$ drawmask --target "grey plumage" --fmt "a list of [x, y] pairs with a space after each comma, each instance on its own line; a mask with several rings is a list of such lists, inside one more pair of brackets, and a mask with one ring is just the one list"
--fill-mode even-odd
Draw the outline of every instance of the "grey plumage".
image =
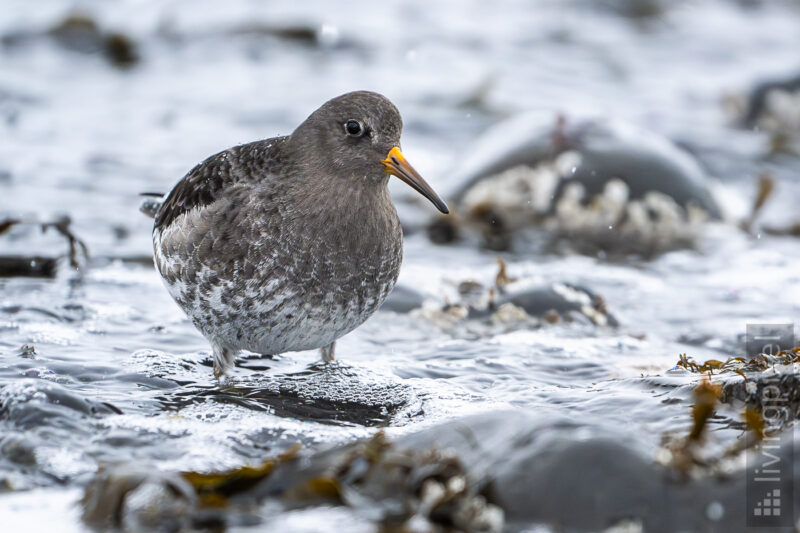
[[[362, 323], [380, 306], [396, 282], [402, 257], [402, 235], [397, 215], [388, 193], [388, 172], [400, 176], [446, 211], [446, 207], [397, 152], [402, 123], [398, 110], [387, 99], [373, 92], [354, 92], [332, 99], [316, 111], [291, 134], [238, 146], [210, 157], [190, 171], [170, 192], [155, 213], [153, 236], [155, 263], [171, 295], [213, 346], [216, 376], [222, 374], [240, 349], [269, 354], [323, 347], [323, 359], [333, 359], [333, 342]], [[348, 125], [356, 120], [361, 128], [359, 135], [348, 133]]]

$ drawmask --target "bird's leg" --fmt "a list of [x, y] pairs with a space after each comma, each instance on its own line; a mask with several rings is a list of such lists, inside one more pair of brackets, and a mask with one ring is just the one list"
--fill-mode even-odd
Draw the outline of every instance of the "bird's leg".
[[234, 362], [235, 354], [232, 350], [223, 347], [212, 343], [213, 359], [213, 372], [215, 377], [219, 379]]
[[335, 341], [330, 344], [321, 348], [320, 350], [323, 362], [328, 363], [334, 360]]

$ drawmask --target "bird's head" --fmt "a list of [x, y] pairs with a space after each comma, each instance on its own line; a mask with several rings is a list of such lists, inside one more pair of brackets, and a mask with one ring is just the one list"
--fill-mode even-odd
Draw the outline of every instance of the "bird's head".
[[308, 166], [331, 178], [343, 177], [354, 186], [385, 183], [389, 173], [398, 177], [428, 199], [443, 213], [449, 212], [446, 204], [414, 168], [407, 161], [400, 150], [400, 139], [402, 128], [402, 120], [398, 110], [387, 98], [374, 92], [358, 91], [342, 95], [328, 101], [308, 117], [291, 135], [291, 141], [296, 148], [302, 147], [303, 158]]

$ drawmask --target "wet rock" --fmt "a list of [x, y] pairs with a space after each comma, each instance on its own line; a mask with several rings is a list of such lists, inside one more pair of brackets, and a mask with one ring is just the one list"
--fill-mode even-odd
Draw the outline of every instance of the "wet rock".
[[268, 411], [278, 416], [290, 417], [330, 424], [356, 424], [368, 426], [385, 425], [401, 412], [413, 415], [419, 408], [413, 391], [406, 385], [357, 369], [335, 363], [314, 365], [302, 372], [262, 377], [258, 376], [251, 382], [239, 382], [226, 386], [217, 386], [194, 388], [185, 388], [170, 395], [157, 398], [167, 407], [178, 408], [198, 402], [211, 401], [234, 404], [258, 411]]
[[311, 457], [308, 466], [286, 465], [294, 471], [289, 475], [285, 472], [269, 478], [256, 489], [258, 494], [282, 493], [282, 500], [290, 506], [306, 506], [310, 503], [335, 502], [349, 506], [368, 518], [389, 528], [435, 531], [437, 526], [470, 533], [501, 531], [504, 521], [502, 510], [488, 502], [482, 492], [487, 487], [468, 476], [466, 467], [455, 454], [434, 446], [416, 449], [391, 443], [381, 433], [372, 439]]
[[0, 389], [0, 472], [8, 473], [10, 485], [16, 490], [41, 486], [70, 483], [95, 469], [94, 457], [98, 450], [93, 444], [93, 439], [98, 435], [101, 418], [122, 412], [113, 405], [98, 400], [96, 391], [86, 398], [81, 390], [71, 390], [50, 380], [51, 376], [43, 369], [33, 369], [48, 380], [18, 378]]
[[787, 93], [793, 93], [800, 90], [800, 75], [796, 75], [781, 79], [774, 79], [760, 82], [756, 84], [749, 94], [743, 116], [741, 118], [741, 125], [748, 128], [753, 128], [758, 126], [765, 113], [767, 113], [770, 106], [769, 100], [770, 94], [782, 92]]
[[737, 379], [723, 383], [721, 401], [731, 403], [735, 400], [759, 411], [766, 420], [769, 427], [780, 429], [795, 422], [800, 416], [800, 371], [790, 366], [781, 366], [755, 374], [748, 374], [745, 379]]
[[452, 242], [458, 239], [459, 235], [457, 227], [458, 225], [443, 217], [439, 217], [429, 224], [427, 228], [427, 233], [430, 240], [436, 244], [444, 244]]
[[268, 23], [257, 21], [231, 27], [224, 32], [228, 35], [252, 38], [264, 38], [277, 40], [289, 44], [322, 49], [358, 49], [363, 47], [359, 42], [347, 35], [342, 35], [338, 27], [328, 24], [319, 25], [311, 23], [300, 22], [296, 23]]
[[[758, 430], [759, 433], [779, 431], [795, 423], [800, 416], [800, 346], [789, 350], [783, 350], [773, 354], [762, 353], [749, 358], [741, 357], [731, 357], [723, 361], [711, 359], [701, 363], [696, 362], [691, 358], [682, 353], [675, 367], [695, 373], [714, 377], [719, 383], [719, 401], [739, 407], [743, 405], [746, 409], [745, 421], [751, 428], [754, 422], [761, 426]], [[757, 418], [748, 420], [748, 416]]]
[[163, 195], [159, 193], [140, 193], [145, 198], [141, 201], [139, 209], [142, 213], [151, 218], [155, 218], [157, 212], [160, 208], [163, 202]]
[[110, 63], [119, 68], [124, 69], [134, 66], [140, 59], [137, 50], [137, 45], [131, 38], [124, 34], [116, 32], [112, 32], [104, 36], [103, 43], [103, 52]]
[[51, 257], [31, 256], [2, 256], [0, 259], [0, 277], [29, 277], [52, 278], [56, 276], [58, 264], [58, 258]]
[[380, 310], [385, 311], [391, 311], [397, 313], [407, 313], [415, 309], [421, 308], [424, 303], [426, 298], [423, 294], [409, 286], [400, 284], [395, 287], [381, 306]]
[[0, 456], [18, 465], [27, 466], [33, 466], [37, 464], [35, 449], [33, 442], [23, 434], [17, 433], [8, 433], [0, 439]]
[[583, 287], [567, 283], [546, 283], [534, 278], [517, 279], [509, 277], [505, 261], [498, 260], [500, 267], [493, 286], [488, 287], [474, 280], [468, 280], [458, 284], [459, 301], [439, 308], [425, 307], [417, 313], [446, 329], [454, 329], [466, 322], [473, 321], [506, 328], [510, 326], [539, 327], [546, 323], [569, 322], [573, 321], [603, 326], [617, 327], [619, 323], [615, 316], [611, 313], [602, 297]]
[[504, 286], [495, 303], [498, 307], [506, 303], [511, 303], [525, 310], [527, 314], [551, 321], [560, 319], [573, 320], [580, 316], [587, 318], [596, 325], [615, 327], [619, 325], [617, 320], [608, 310], [605, 302], [602, 297], [582, 287], [565, 283], [558, 283], [546, 285], [517, 282]]
[[[688, 154], [663, 137], [619, 120], [596, 119], [576, 121], [560, 118], [555, 121], [538, 119], [531, 116], [522, 116], [494, 127], [479, 144], [461, 172], [453, 198], [460, 201], [475, 184], [489, 177], [519, 166], [535, 167], [541, 163], [568, 152], [575, 152], [562, 162], [564, 175], [556, 187], [556, 199], [570, 182], [580, 182], [590, 196], [600, 193], [608, 181], [615, 178], [622, 180], [630, 190], [629, 196], [634, 199], [641, 198], [651, 191], [659, 192], [671, 198], [684, 207], [692, 203], [705, 210], [713, 217], [719, 217], [720, 210], [709, 190], [706, 176], [696, 161]], [[508, 143], [492, 137], [501, 134]]]
[[721, 211], [711, 193], [708, 180], [700, 166], [691, 156], [660, 136], [619, 121], [601, 120], [543, 122], [531, 116], [524, 116], [496, 126], [480, 141], [460, 172], [457, 184], [447, 196], [456, 207], [457, 217], [436, 219], [429, 227], [429, 234], [434, 242], [443, 242], [466, 231], [480, 233], [487, 248], [507, 249], [525, 229], [537, 227], [557, 240], [593, 242], [593, 248], [636, 252], [684, 246], [695, 239], [698, 228], [706, 218], [720, 219]]
[[48, 33], [57, 43], [66, 48], [72, 50], [85, 53], [92, 53], [100, 50], [101, 33], [96, 21], [87, 15], [74, 14], [66, 17], [51, 28]]
[[[736, 469], [723, 476], [702, 475], [686, 479], [651, 459], [638, 437], [622, 428], [614, 432], [590, 424], [514, 411], [502, 411], [473, 416], [436, 426], [390, 441], [380, 434], [363, 441], [265, 463], [269, 468], [251, 468], [259, 482], [240, 485], [217, 503], [218, 520], [226, 524], [258, 505], [266, 513], [289, 509], [336, 505], [347, 506], [359, 516], [387, 529], [437, 531], [442, 528], [468, 532], [517, 531], [539, 524], [570, 531], [599, 531], [627, 521], [639, 524], [644, 531], [735, 531], [746, 521], [746, 484], [760, 464], [754, 463], [750, 470]], [[140, 474], [109, 483], [101, 472], [87, 489], [85, 520], [98, 516], [90, 510], [101, 509], [99, 524], [108, 524], [109, 509], [126, 509], [130, 504], [122, 498], [105, 499], [105, 495], [127, 494], [144, 483]], [[202, 509], [181, 506], [195, 500], [173, 476], [150, 471], [146, 477], [151, 486], [178, 485], [169, 491], [156, 492], [172, 513], [156, 512], [162, 523], [202, 515]], [[194, 483], [195, 492], [205, 490], [204, 478], [231, 488], [228, 475], [240, 477], [248, 467], [226, 474], [201, 474], [200, 483]], [[787, 437], [771, 454], [789, 464], [799, 448]], [[800, 480], [800, 469], [795, 461], [794, 477], [786, 475], [779, 488], [787, 491]], [[800, 501], [785, 499], [787, 512], [800, 510]], [[150, 530], [152, 522], [135, 522], [143, 530]], [[147, 503], [158, 499], [142, 497]]]
[[31, 379], [22, 379], [4, 386], [0, 391], [0, 420], [20, 429], [36, 428], [46, 424], [52, 427], [81, 428], [81, 419], [85, 417], [93, 417], [120, 413], [119, 409], [110, 404], [81, 397], [77, 392], [65, 388], [53, 382]]
[[774, 153], [779, 152], [800, 155], [800, 74], [789, 78], [765, 81], [757, 84], [750, 94], [744, 107], [740, 112], [741, 117], [740, 124], [747, 128], [755, 128], [768, 134], [770, 138], [769, 152]]
[[[643, 451], [636, 436], [625, 432], [613, 434], [594, 426], [563, 420], [544, 419], [518, 412], [503, 412], [475, 416], [439, 426], [398, 440], [398, 445], [418, 449], [433, 445], [451, 450], [466, 464], [470, 475], [482, 479], [491, 487], [487, 499], [503, 509], [510, 530], [519, 530], [533, 523], [542, 523], [568, 530], [583, 531], [599, 531], [627, 519], [640, 522], [644, 531], [731, 531], [740, 529], [745, 520], [746, 479], [753, 474], [739, 469], [723, 479], [711, 476], [685, 481], [669, 470], [653, 462]], [[790, 438], [778, 452], [784, 461], [797, 454]], [[723, 513], [706, 513], [707, 508], [716, 502], [723, 509]], [[798, 481], [800, 474], [795, 466], [795, 478], [783, 480], [785, 486]], [[794, 501], [795, 510], [800, 508], [800, 503]]]
[[202, 381], [207, 374], [207, 370], [201, 367], [193, 360], [157, 350], [144, 349], [134, 351], [124, 366], [137, 374], [131, 375], [131, 380], [155, 388], [173, 388], [178, 384], [187, 384]]
[[673, 6], [677, 2], [665, 2], [662, 0], [600, 0], [596, 2], [592, 2], [592, 6], [610, 11], [621, 16], [636, 20], [645, 20], [662, 16], [665, 14], [669, 7]]
[[34, 359], [36, 355], [35, 345], [24, 344], [19, 351], [19, 356], [23, 358], [30, 359]]
[[94, 19], [87, 15], [75, 14], [67, 17], [51, 28], [48, 33], [57, 43], [66, 49], [89, 54], [100, 52], [104, 54], [110, 63], [120, 68], [127, 68], [133, 66], [139, 59], [135, 44], [129, 37], [117, 32], [111, 32], [107, 33], [102, 30]]
[[191, 525], [190, 512], [194, 507], [196, 496], [190, 484], [178, 474], [163, 473], [148, 467], [129, 464], [101, 468], [86, 487], [81, 503], [84, 522], [94, 528], [103, 530], [118, 529], [125, 531], [181, 531]]
[[234, 28], [229, 32], [234, 35], [267, 36], [291, 42], [307, 45], [316, 45], [318, 41], [318, 30], [315, 26], [301, 24], [291, 25], [271, 25], [253, 23]]
[[[89, 254], [87, 245], [71, 231], [71, 219], [67, 216], [63, 216], [51, 222], [28, 222], [13, 218], [0, 219], [0, 235], [10, 232], [12, 228], [28, 226], [38, 226], [42, 232], [53, 230], [67, 240], [69, 250], [66, 255], [72, 268], [78, 269], [88, 260]], [[57, 270], [58, 262], [61, 257], [44, 257], [33, 255], [27, 256], [0, 256], [0, 277], [55, 277]]]
[[273, 513], [282, 510], [334, 505], [350, 507], [358, 516], [389, 529], [423, 531], [438, 531], [444, 528], [467, 533], [499, 532], [503, 524], [503, 511], [488, 502], [481, 492], [485, 487], [468, 478], [465, 467], [455, 455], [435, 448], [416, 450], [395, 445], [379, 433], [374, 438], [299, 458], [296, 449], [256, 466], [247, 466], [224, 472], [172, 474], [130, 465], [101, 468], [87, 487], [82, 501], [84, 522], [96, 528], [119, 528], [125, 531], [175, 531], [190, 527], [223, 527], [246, 523], [257, 525], [261, 519], [251, 511], [259, 505]]
[[577, 4], [581, 9], [595, 11], [601, 13], [614, 15], [629, 20], [634, 23], [643, 24], [657, 20], [666, 15], [671, 8], [678, 6], [682, 2], [674, 0], [573, 0], [573, 4]]
[[101, 54], [114, 66], [121, 69], [131, 68], [139, 61], [139, 56], [136, 43], [128, 36], [119, 32], [107, 31], [100, 27], [96, 20], [89, 15], [76, 13], [67, 16], [42, 34], [37, 32], [29, 31], [22, 31], [8, 34], [3, 36], [1, 42], [8, 47], [20, 46], [43, 37], [47, 37], [63, 48], [70, 51], [87, 54]]

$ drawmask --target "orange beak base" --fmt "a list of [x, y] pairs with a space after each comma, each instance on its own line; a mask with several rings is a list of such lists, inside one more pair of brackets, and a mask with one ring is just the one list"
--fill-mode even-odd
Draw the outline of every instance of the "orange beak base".
[[422, 177], [407, 161], [398, 147], [393, 147], [382, 162], [385, 167], [384, 171], [399, 178], [433, 203], [436, 208], [444, 214], [448, 214], [449, 210], [446, 204]]

